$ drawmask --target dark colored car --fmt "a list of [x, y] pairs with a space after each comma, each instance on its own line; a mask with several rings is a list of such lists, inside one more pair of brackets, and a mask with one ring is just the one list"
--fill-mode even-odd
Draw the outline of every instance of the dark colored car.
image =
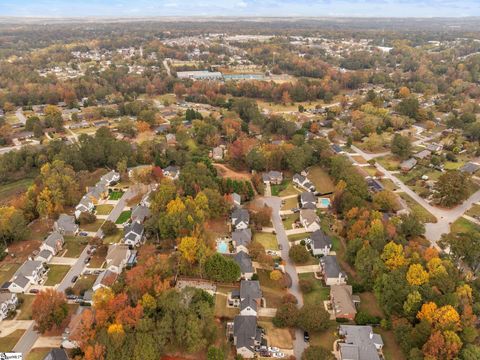
[[34, 294], [36, 294], [40, 292], [40, 290], [38, 289], [33, 289], [29, 290], [29, 293]]
[[78, 277], [79, 276], [74, 276], [71, 281], [73, 283], [75, 283], [77, 281]]
[[77, 296], [72, 294], [73, 295], [67, 295], [66, 298], [68, 300], [76, 300], [77, 298]]
[[90, 257], [86, 257], [88, 258], [85, 258], [84, 262], [85, 264], [89, 263], [89, 262], [91, 258]]
[[309, 342], [310, 336], [309, 338], [309, 333], [306, 331], [304, 331], [304, 340], [305, 342]]

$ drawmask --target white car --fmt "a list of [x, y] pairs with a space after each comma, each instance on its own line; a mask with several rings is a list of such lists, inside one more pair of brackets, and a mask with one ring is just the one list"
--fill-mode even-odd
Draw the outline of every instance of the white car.
[[285, 357], [285, 354], [281, 352], [274, 352], [273, 354], [272, 352], [272, 357], [277, 358], [281, 358]]
[[280, 351], [278, 347], [268, 347], [268, 351], [271, 352], [276, 353]]

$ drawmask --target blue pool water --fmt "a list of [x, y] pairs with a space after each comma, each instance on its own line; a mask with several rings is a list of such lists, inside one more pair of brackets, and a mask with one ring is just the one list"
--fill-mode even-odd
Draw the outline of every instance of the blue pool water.
[[322, 198], [321, 197], [320, 202], [323, 207], [328, 207], [330, 204], [330, 199], [326, 198]]
[[217, 251], [220, 253], [228, 253], [228, 246], [227, 242], [223, 241], [219, 241], [218, 243], [217, 241]]

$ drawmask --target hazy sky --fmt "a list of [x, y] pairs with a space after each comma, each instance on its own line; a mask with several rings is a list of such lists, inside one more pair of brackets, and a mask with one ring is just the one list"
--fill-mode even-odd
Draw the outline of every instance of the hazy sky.
[[406, 0], [262, 0], [138, 0], [131, 1], [125, 0], [0, 0], [0, 16], [46, 16], [50, 17], [75, 16], [125, 17], [142, 16], [272, 16], [364, 16], [397, 17], [445, 17], [480, 16], [480, 0], [424, 0], [420, 1]]

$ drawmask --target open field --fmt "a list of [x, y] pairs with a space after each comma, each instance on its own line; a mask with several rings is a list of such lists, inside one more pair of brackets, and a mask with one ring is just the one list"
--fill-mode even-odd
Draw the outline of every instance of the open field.
[[436, 223], [437, 219], [433, 215], [420, 205], [407, 194], [403, 192], [399, 192], [401, 193], [397, 193], [408, 205], [414, 214], [418, 217], [421, 222], [426, 223]]
[[322, 193], [327, 193], [333, 191], [335, 187], [332, 179], [325, 170], [318, 166], [314, 166], [309, 169], [308, 177], [312, 183], [316, 186], [316, 190]]
[[84, 231], [90, 232], [94, 232], [98, 231], [103, 224], [105, 220], [98, 219], [93, 222], [94, 223], [88, 224], [80, 225], [80, 229]]
[[0, 337], [0, 347], [1, 351], [6, 352], [10, 352], [15, 346], [22, 336], [24, 334], [25, 330], [15, 330], [15, 331], [4, 337]]
[[108, 215], [113, 210], [114, 206], [112, 205], [107, 204], [103, 204], [101, 205], [97, 205], [96, 208], [96, 214], [99, 215]]
[[266, 249], [274, 250], [278, 250], [278, 243], [275, 235], [271, 233], [258, 232], [254, 234], [253, 239], [255, 241], [257, 241], [262, 244], [265, 248]]
[[52, 286], [57, 284], [61, 282], [70, 269], [70, 266], [66, 265], [49, 265], [49, 270], [47, 275], [47, 279], [45, 283], [46, 286]]
[[276, 328], [271, 321], [259, 321], [257, 324], [265, 330], [265, 335], [267, 339], [269, 346], [277, 347], [283, 349], [293, 349], [293, 341], [289, 329], [283, 328]]
[[26, 191], [29, 186], [33, 183], [33, 179], [28, 178], [22, 179], [17, 181], [1, 185], [0, 186], [0, 203], [5, 203]]

